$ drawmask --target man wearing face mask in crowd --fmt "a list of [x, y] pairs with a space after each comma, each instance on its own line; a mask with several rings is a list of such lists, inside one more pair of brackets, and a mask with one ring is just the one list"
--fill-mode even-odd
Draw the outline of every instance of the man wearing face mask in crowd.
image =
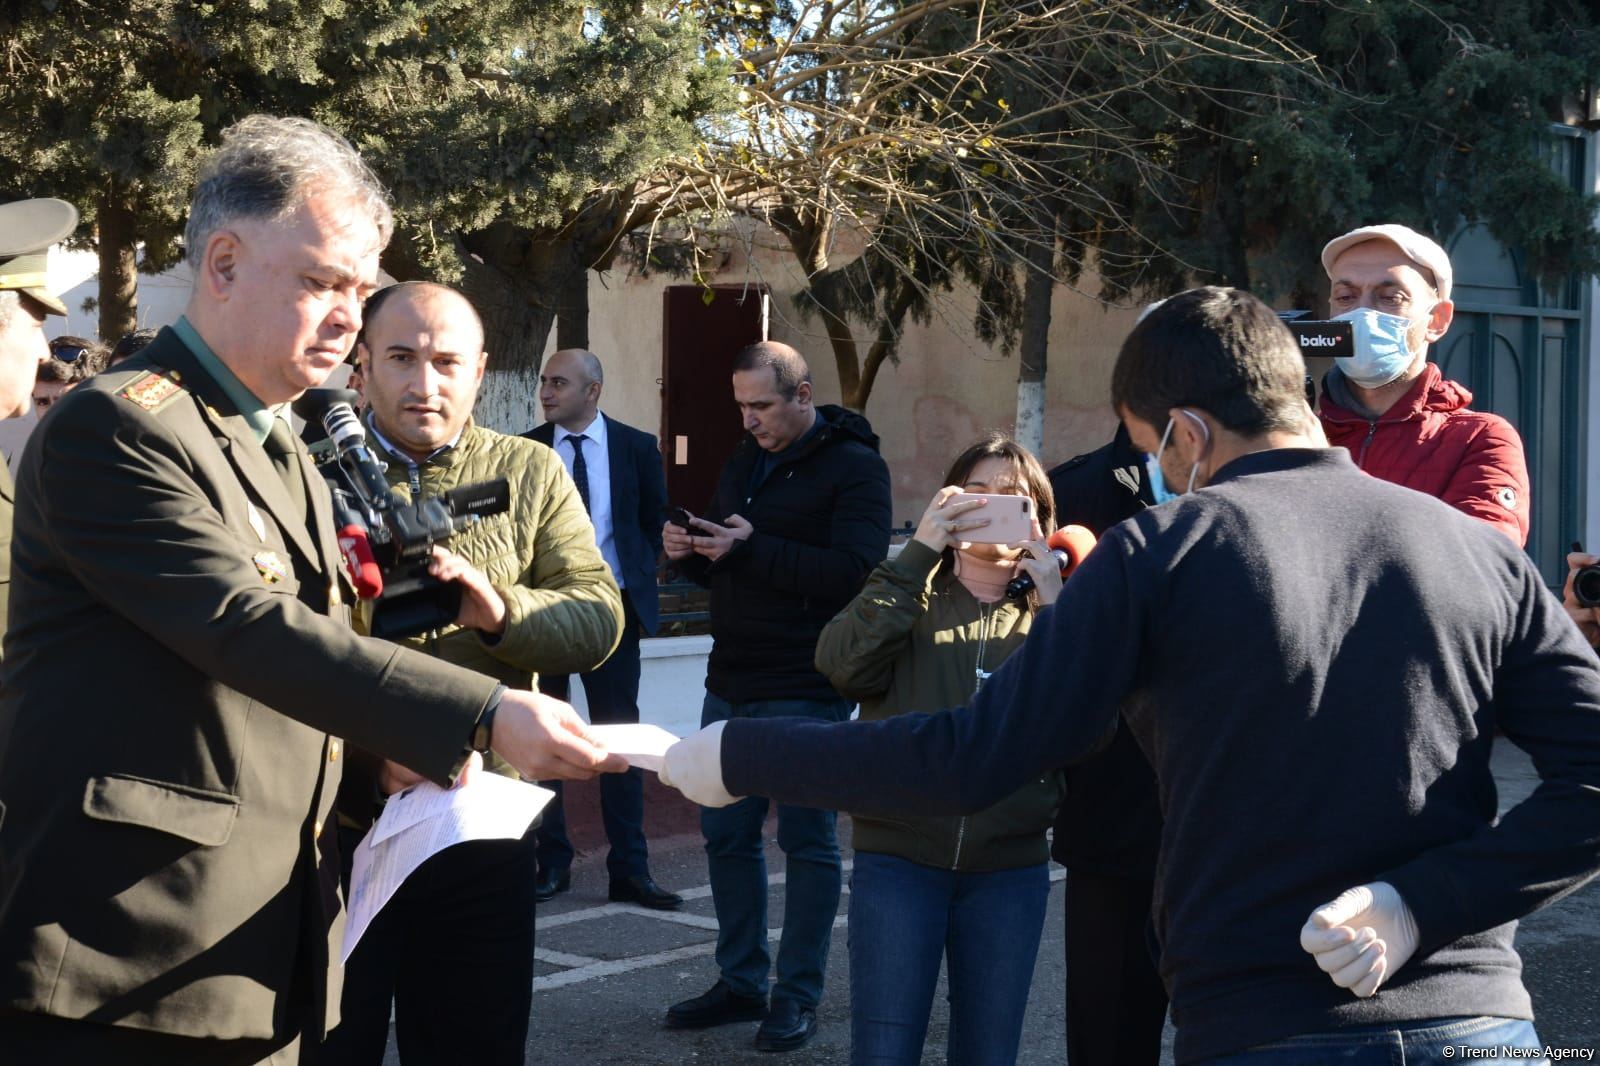
[[1355, 354], [1339, 361], [1325, 378], [1319, 413], [1330, 444], [1347, 448], [1358, 466], [1370, 475], [1429, 494], [1495, 527], [1521, 546], [1527, 542], [1530, 517], [1529, 482], [1520, 435], [1503, 417], [1469, 409], [1473, 394], [1460, 384], [1445, 379], [1437, 365], [1427, 360], [1428, 346], [1445, 336], [1453, 317], [1451, 262], [1436, 242], [1402, 225], [1386, 224], [1359, 228], [1330, 241], [1322, 251], [1321, 260], [1331, 282], [1330, 317], [1353, 322]]
[[[1308, 1063], [1439, 1063], [1541, 1048], [1513, 939], [1518, 918], [1577, 889], [1600, 871], [1600, 666], [1524, 552], [1441, 502], [1361, 474], [1343, 449], [1323, 447], [1305, 420], [1299, 347], [1267, 306], [1241, 290], [1198, 288], [1163, 302], [1125, 340], [1112, 379], [1113, 404], [1138, 450], [1158, 453], [1166, 485], [1196, 490], [1109, 528], [1020, 647], [960, 709], [851, 723], [745, 718], [716, 723], [668, 749], [660, 779], [709, 807], [746, 795], [892, 816], [980, 810], [1037, 773], [1092, 755], [1124, 720], [1155, 769], [1164, 817], [1152, 914], [1181, 1066], [1297, 1066]], [[1542, 780], [1527, 798], [1500, 814], [1490, 759], [1497, 731], [1530, 754]]]

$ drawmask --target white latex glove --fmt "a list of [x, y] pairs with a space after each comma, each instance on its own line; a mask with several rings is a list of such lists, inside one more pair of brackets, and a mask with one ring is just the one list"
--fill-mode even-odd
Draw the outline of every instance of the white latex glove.
[[719, 721], [668, 747], [658, 777], [663, 784], [676, 788], [685, 796], [701, 806], [717, 808], [728, 806], [737, 800], [724, 788], [721, 764], [721, 740], [726, 721]]
[[1300, 944], [1339, 987], [1350, 989], [1357, 997], [1366, 998], [1374, 994], [1388, 976], [1398, 971], [1417, 949], [1418, 933], [1413, 914], [1395, 888], [1387, 882], [1377, 882], [1345, 890], [1338, 898], [1314, 910], [1301, 930]]

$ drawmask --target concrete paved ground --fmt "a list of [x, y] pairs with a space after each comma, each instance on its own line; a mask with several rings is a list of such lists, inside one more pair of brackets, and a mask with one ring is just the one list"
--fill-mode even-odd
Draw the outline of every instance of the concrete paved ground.
[[[599, 828], [597, 789], [592, 783], [568, 786], [569, 816], [580, 855], [574, 867], [574, 889], [538, 910], [537, 969], [529, 1055], [530, 1063], [711, 1064], [783, 1061], [752, 1050], [755, 1022], [693, 1033], [662, 1030], [661, 1017], [668, 1004], [705, 992], [717, 978], [712, 951], [715, 926], [695, 808], [647, 776], [647, 828], [651, 839], [652, 871], [660, 883], [689, 897], [682, 912], [662, 913], [607, 902], [603, 836]], [[1542, 1039], [1552, 1046], [1593, 1049], [1600, 1045], [1600, 886], [1598, 882], [1525, 921], [1518, 939]], [[1065, 1063], [1062, 996], [1064, 981], [1061, 869], [1055, 867], [1050, 906], [1036, 968], [1020, 1062]], [[703, 663], [698, 654], [645, 661], [644, 716], [680, 734], [697, 726]], [[845, 944], [848, 889], [836, 922], [818, 1038], [787, 1061], [828, 1064], [849, 1062], [848, 965]], [[1530, 761], [1507, 743], [1497, 744], [1496, 767], [1504, 806], [1518, 801], [1537, 783]], [[783, 855], [772, 842], [767, 851], [771, 882], [769, 922], [775, 936], [782, 919]], [[940, 982], [924, 1062], [942, 1064], [947, 1018]], [[840, 818], [840, 834], [848, 863], [849, 819]], [[398, 1064], [392, 1042], [386, 1063]], [[1170, 1061], [1170, 1029], [1164, 1061]]]

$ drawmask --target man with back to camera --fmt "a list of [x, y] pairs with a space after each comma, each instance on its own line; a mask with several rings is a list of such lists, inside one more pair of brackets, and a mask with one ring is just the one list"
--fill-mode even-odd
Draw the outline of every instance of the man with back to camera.
[[[663, 529], [665, 551], [688, 575], [711, 588], [712, 651], [709, 656], [702, 724], [797, 714], [824, 721], [845, 721], [852, 708], [814, 667], [815, 645], [823, 626], [853, 599], [871, 569], [887, 555], [891, 508], [888, 472], [866, 419], [836, 406], [814, 404], [809, 369], [800, 353], [784, 343], [762, 342], [735, 356], [731, 384], [747, 434], [723, 468], [712, 506], [687, 529], [669, 522]], [[767, 885], [761, 833], [769, 804], [754, 798], [724, 809], [704, 809], [701, 820], [719, 929], [716, 956], [720, 978], [708, 992], [668, 1008], [666, 1027], [688, 1029], [761, 1019], [755, 1044], [760, 1050], [789, 1052], [813, 1037], [842, 879], [833, 805], [778, 805], [778, 843], [786, 856], [785, 913], [770, 1003], [768, 1007]]]
[[1361, 469], [1385, 480], [1424, 492], [1492, 525], [1521, 546], [1526, 544], [1530, 520], [1529, 480], [1520, 435], [1502, 416], [1469, 409], [1473, 394], [1458, 383], [1444, 379], [1438, 365], [1427, 361], [1428, 346], [1442, 339], [1453, 320], [1453, 269], [1447, 254], [1437, 243], [1405, 226], [1386, 224], [1358, 228], [1327, 243], [1320, 257], [1331, 283], [1330, 316], [1353, 323], [1355, 353], [1337, 361], [1324, 379], [1319, 413], [1330, 444], [1347, 448]]
[[[48, 250], [75, 230], [78, 217], [76, 209], [64, 201], [46, 198], [0, 204], [0, 420], [20, 417], [29, 411], [39, 367], [49, 358], [50, 350], [43, 327], [49, 315], [67, 316], [66, 306], [46, 286]], [[0, 455], [0, 635], [5, 631], [10, 591], [11, 549], [14, 488], [6, 457]]]
[[[382, 289], [368, 300], [356, 349], [363, 378], [369, 443], [384, 463], [390, 489], [402, 499], [439, 498], [451, 490], [504, 476], [510, 483], [509, 510], [482, 518], [439, 549], [436, 576], [462, 585], [462, 609], [454, 623], [404, 640], [405, 645], [513, 686], [529, 686], [537, 673], [587, 668], [607, 657], [618, 638], [621, 604], [573, 483], [546, 448], [479, 426], [471, 416], [488, 361], [481, 318], [466, 297], [444, 285], [411, 281]], [[316, 1060], [325, 1066], [378, 1066], [383, 1060], [392, 1007], [399, 1053], [404, 1062], [470, 1062], [478, 1066], [521, 1064], [525, 1059], [534, 973], [534, 908], [528, 903], [536, 878], [534, 830], [521, 839], [469, 841], [435, 854], [409, 876], [367, 929], [346, 967], [340, 1022]], [[340, 805], [356, 816], [356, 826], [340, 828], [341, 846], [350, 854], [374, 815], [370, 800], [345, 792]], [[391, 764], [391, 786], [408, 787], [422, 778]], [[491, 756], [485, 768], [515, 778], [516, 770]]]
[[[604, 369], [594, 353], [581, 349], [564, 349], [551, 354], [540, 371], [540, 399], [547, 422], [523, 435], [553, 449], [572, 475], [592, 523], [599, 549], [622, 591], [624, 618], [620, 643], [606, 662], [581, 675], [591, 723], [639, 723], [640, 630], [654, 634], [659, 616], [656, 568], [660, 553], [666, 490], [660, 453], [655, 437], [601, 413], [598, 406], [604, 386]], [[601, 812], [608, 843], [608, 898], [660, 910], [678, 909], [683, 898], [658, 886], [650, 875], [645, 834], [642, 772], [635, 767], [624, 774], [605, 775], [600, 782]], [[534, 898], [543, 903], [569, 888], [573, 848], [567, 836], [563, 793], [559, 782], [549, 783], [558, 796], [546, 810], [537, 834], [539, 875]], [[570, 675], [548, 673], [540, 678], [541, 691], [565, 701], [570, 694]]]
[[[816, 722], [735, 720], [715, 725], [669, 749], [662, 778], [706, 805], [756, 793], [796, 802], [881, 811], [975, 811], [1038, 772], [1085, 757], [1109, 739], [1120, 711], [1155, 770], [1165, 815], [1153, 916], [1181, 1063], [1441, 1062], [1464, 1049], [1540, 1048], [1513, 938], [1516, 919], [1576, 889], [1600, 871], [1600, 664], [1520, 548], [1439, 501], [1361, 474], [1343, 449], [1319, 447], [1305, 419], [1298, 345], [1269, 308], [1240, 290], [1204, 288], [1172, 297], [1128, 335], [1113, 375], [1113, 402], [1154, 475], [1183, 495], [1107, 530], [1025, 644], [963, 709], [839, 727]], [[1532, 795], [1499, 818], [1490, 755], [1497, 731], [1530, 753], [1542, 779]]]
[[[390, 227], [389, 207], [375, 178], [344, 139], [307, 120], [253, 116], [230, 128], [201, 167], [184, 241], [195, 279], [184, 317], [135, 358], [69, 393], [28, 440], [17, 483], [12, 629], [6, 636], [7, 684], [0, 712], [0, 1046], [15, 1060], [152, 1064], [291, 1062], [336, 1021], [343, 917], [337, 890], [337, 834], [326, 831], [348, 740], [447, 785], [475, 751], [494, 751], [528, 777], [581, 776], [626, 765], [591, 743], [570, 707], [350, 629], [328, 492], [277, 409], [326, 378], [350, 350]], [[83, 647], [96, 648], [94, 669], [84, 669]]]

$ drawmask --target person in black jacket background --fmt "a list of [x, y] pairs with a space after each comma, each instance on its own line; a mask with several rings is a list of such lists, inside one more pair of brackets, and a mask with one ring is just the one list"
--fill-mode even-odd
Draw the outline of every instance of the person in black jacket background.
[[[1156, 967], [1149, 938], [1151, 905], [1162, 824], [1154, 774], [1125, 724], [1119, 721], [1114, 739], [1104, 753], [1066, 769], [1068, 794], [1055, 819], [1051, 857], [1069, 870], [1065, 888], [1066, 1036], [1069, 1066], [1156, 1066], [1168, 999]], [[1131, 443], [1126, 426], [1120, 423], [1111, 443], [1071, 459], [1048, 473], [1062, 520], [1085, 526], [1096, 535], [1154, 504], [1141, 453]]]
[[[891, 483], [875, 437], [864, 417], [834, 405], [814, 405], [809, 370], [802, 356], [788, 345], [765, 341], [742, 350], [734, 361], [733, 390], [748, 434], [725, 465], [707, 515], [691, 519], [691, 530], [669, 522], [662, 531], [666, 552], [687, 576], [709, 587], [712, 636], [701, 726], [728, 719], [797, 716], [843, 722], [852, 710], [813, 665], [816, 641], [824, 625], [854, 598], [871, 569], [886, 557], [891, 521]], [[768, 1007], [767, 878], [761, 834], [769, 802], [756, 798], [701, 813], [719, 933], [716, 956], [721, 978], [706, 994], [670, 1007], [665, 1021], [669, 1028], [698, 1028], [763, 1018], [755, 1043], [762, 1050], [785, 1051], [800, 1047], [812, 1036], [842, 879], [833, 811], [778, 804], [778, 843], [787, 856], [785, 913], [770, 1011]]]

